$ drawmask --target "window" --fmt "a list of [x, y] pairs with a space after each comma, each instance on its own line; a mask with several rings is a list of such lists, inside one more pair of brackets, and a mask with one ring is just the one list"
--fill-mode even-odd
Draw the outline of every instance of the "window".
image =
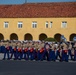
[[37, 22], [32, 22], [32, 28], [37, 28]]
[[18, 22], [18, 28], [22, 28], [23, 23], [22, 22]]
[[52, 23], [54, 22], [50, 22], [50, 28], [52, 28]]
[[8, 28], [9, 22], [4, 22], [4, 28]]
[[46, 21], [45, 26], [45, 28], [48, 28], [48, 21]]
[[67, 27], [67, 23], [68, 22], [64, 21], [62, 23], [62, 28], [66, 28]]

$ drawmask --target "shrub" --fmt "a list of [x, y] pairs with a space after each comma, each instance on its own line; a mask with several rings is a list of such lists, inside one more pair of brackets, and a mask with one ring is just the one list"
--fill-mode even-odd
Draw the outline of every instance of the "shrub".
[[56, 42], [58, 41], [54, 38], [50, 37], [48, 39], [47, 37], [44, 41], [52, 42]]

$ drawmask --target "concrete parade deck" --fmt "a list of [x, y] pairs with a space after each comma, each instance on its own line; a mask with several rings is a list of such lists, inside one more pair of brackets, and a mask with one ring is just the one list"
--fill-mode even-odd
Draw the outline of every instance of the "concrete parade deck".
[[[74, 61], [70, 62], [72, 61], [66, 62], [57, 62], [43, 61], [32, 61], [18, 60], [0, 60], [0, 71], [0, 75], [76, 75], [76, 62]], [[4, 54], [0, 54], [0, 58], [0, 59], [4, 56], [1, 56], [2, 55]]]

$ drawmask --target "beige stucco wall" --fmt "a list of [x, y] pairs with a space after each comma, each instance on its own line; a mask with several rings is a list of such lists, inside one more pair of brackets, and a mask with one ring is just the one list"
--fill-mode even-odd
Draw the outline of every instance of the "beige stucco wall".
[[[10, 39], [10, 36], [12, 33], [16, 33], [18, 35], [18, 39], [20, 40], [24, 40], [24, 36], [26, 33], [30, 33], [33, 37], [33, 40], [39, 40], [39, 36], [41, 33], [45, 33], [48, 37], [54, 37], [55, 34], [59, 33], [65, 36], [68, 41], [69, 41], [69, 38], [72, 33], [76, 33], [76, 18], [0, 18], [0, 33], [3, 34], [5, 40], [8, 39]], [[50, 28], [45, 28], [45, 22], [48, 21], [50, 25], [50, 21], [54, 22], [53, 23], [52, 28], [48, 27]], [[67, 21], [67, 28], [61, 28], [61, 22], [63, 21]], [[17, 27], [17, 25], [18, 21], [22, 21], [23, 23], [23, 27], [21, 29]], [[32, 21], [37, 21], [37, 28], [32, 28]], [[4, 28], [4, 22], [7, 21], [9, 22], [9, 28]]]

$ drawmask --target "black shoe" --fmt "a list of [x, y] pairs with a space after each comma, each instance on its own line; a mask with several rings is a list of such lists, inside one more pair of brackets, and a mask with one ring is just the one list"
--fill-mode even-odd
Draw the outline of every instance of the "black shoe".
[[10, 60], [10, 58], [9, 58], [6, 60]]
[[4, 58], [1, 60], [5, 60], [5, 58]]

